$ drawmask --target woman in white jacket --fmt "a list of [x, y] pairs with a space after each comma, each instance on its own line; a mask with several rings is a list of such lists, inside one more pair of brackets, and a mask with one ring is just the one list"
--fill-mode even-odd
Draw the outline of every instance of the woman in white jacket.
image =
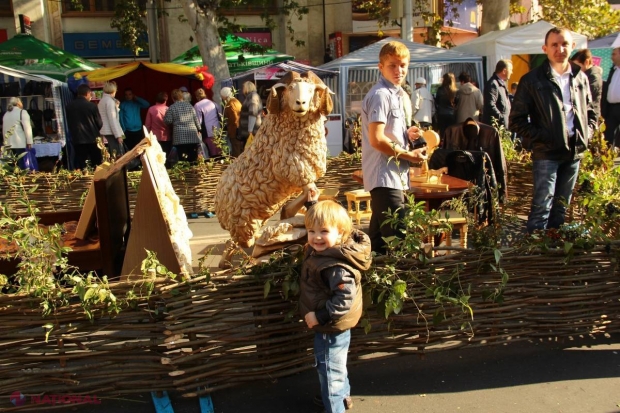
[[114, 97], [118, 88], [114, 81], [104, 83], [103, 91], [103, 95], [98, 105], [98, 109], [100, 113], [103, 125], [100, 132], [106, 139], [108, 143], [108, 151], [113, 159], [123, 154], [122, 144], [125, 136], [120, 124], [116, 101]]
[[[9, 146], [14, 155], [17, 156], [22, 153], [31, 148], [33, 143], [32, 129], [29, 115], [27, 111], [23, 109], [23, 103], [18, 97], [11, 97], [7, 106], [7, 111], [3, 118], [3, 145]], [[25, 169], [24, 160], [24, 156], [17, 162], [20, 168]]]

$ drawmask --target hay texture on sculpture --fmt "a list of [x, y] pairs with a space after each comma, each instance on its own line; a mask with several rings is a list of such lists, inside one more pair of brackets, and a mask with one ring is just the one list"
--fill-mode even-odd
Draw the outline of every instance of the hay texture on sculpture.
[[325, 118], [332, 110], [331, 90], [312, 72], [301, 74], [291, 71], [277, 84], [272, 87], [267, 103], [268, 112], [252, 143], [224, 172], [216, 188], [215, 210], [222, 228], [229, 231], [232, 239], [243, 247], [252, 247], [255, 235], [263, 222], [275, 214], [292, 194], [311, 186], [325, 174], [327, 150], [324, 123]]

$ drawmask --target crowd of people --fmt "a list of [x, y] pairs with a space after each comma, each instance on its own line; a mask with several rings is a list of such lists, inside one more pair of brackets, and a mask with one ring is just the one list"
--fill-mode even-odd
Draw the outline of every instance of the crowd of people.
[[[131, 88], [125, 89], [123, 101], [116, 100], [117, 86], [114, 81], [104, 82], [102, 98], [97, 104], [91, 101], [95, 94], [87, 83], [77, 87], [77, 97], [66, 106], [67, 123], [74, 149], [76, 168], [83, 169], [88, 165], [95, 167], [103, 162], [102, 152], [96, 141], [101, 138], [111, 158], [117, 158], [137, 145], [144, 137], [142, 117], [142, 111], [146, 110], [144, 126], [155, 135], [167, 157], [167, 164], [170, 165], [180, 160], [194, 162], [201, 155], [206, 158], [216, 158], [222, 156], [224, 147], [228, 147], [227, 153], [234, 157], [241, 155], [249, 138], [256, 133], [262, 122], [263, 106], [253, 82], [246, 82], [243, 87], [244, 102], [239, 102], [230, 87], [221, 88], [222, 106], [207, 97], [205, 89], [199, 88], [194, 93], [196, 103], [192, 105], [192, 97], [186, 86], [175, 89], [169, 94], [164, 91], [157, 93], [154, 105], [134, 94]], [[20, 153], [32, 144], [32, 134], [21, 130], [15, 137], [15, 152]], [[23, 112], [24, 124], [28, 124], [27, 111]], [[16, 97], [13, 106], [17, 106], [21, 101]], [[217, 135], [223, 137], [218, 142]]]

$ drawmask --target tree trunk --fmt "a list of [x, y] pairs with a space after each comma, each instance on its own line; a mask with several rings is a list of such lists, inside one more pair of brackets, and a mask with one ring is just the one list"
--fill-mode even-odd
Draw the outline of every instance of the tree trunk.
[[482, 8], [482, 19], [480, 31], [480, 35], [483, 35], [489, 32], [499, 30], [503, 30], [509, 28], [510, 8], [510, 0], [481, 0]]
[[[182, 0], [182, 4], [185, 15], [191, 28], [194, 33], [202, 59], [204, 65], [208, 66], [208, 70], [215, 78], [215, 82], [213, 88], [213, 99], [217, 104], [221, 104], [220, 91], [220, 80], [231, 78], [225, 54], [221, 45], [217, 29], [216, 18], [217, 14], [216, 9], [210, 9], [206, 7], [200, 8], [195, 0]], [[209, 2], [210, 5], [218, 2]]]

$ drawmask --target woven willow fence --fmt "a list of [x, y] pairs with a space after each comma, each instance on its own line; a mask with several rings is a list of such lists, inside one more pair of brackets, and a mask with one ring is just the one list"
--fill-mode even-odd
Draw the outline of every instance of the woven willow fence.
[[[589, 252], [576, 253], [569, 262], [562, 252], [542, 253], [504, 250], [501, 265], [511, 277], [502, 304], [482, 300], [483, 292], [499, 285], [501, 276], [489, 268], [495, 259], [492, 252], [482, 254], [472, 251], [432, 259], [426, 267], [414, 268], [415, 262], [399, 262], [397, 268], [412, 275], [433, 272], [437, 274], [458, 270], [464, 289], [471, 284], [473, 320], [459, 308], [446, 306], [445, 321], [433, 326], [433, 315], [441, 306], [426, 296], [426, 286], [408, 283], [409, 298], [401, 314], [386, 319], [377, 313], [374, 306], [366, 310], [372, 329], [366, 334], [361, 326], [354, 329], [350, 350], [351, 363], [363, 362], [371, 354], [380, 353], [384, 356], [425, 352], [543, 338], [557, 338], [616, 332], [620, 331], [620, 280], [617, 261], [620, 256], [620, 244], [615, 244], [611, 250], [601, 247]], [[216, 277], [211, 285], [203, 285], [188, 296], [178, 296], [167, 303], [170, 310], [166, 323], [166, 333], [169, 337], [168, 350], [178, 351], [164, 360], [174, 367], [174, 387], [188, 395], [195, 395], [196, 386], [204, 387], [203, 393], [255, 380], [285, 376], [312, 367], [312, 337], [297, 316], [288, 321], [286, 315], [295, 313], [295, 301], [283, 300], [280, 289], [272, 289], [267, 298], [263, 298], [263, 281], [275, 277], [276, 285], [282, 281], [277, 274], [266, 274], [261, 281], [252, 276]]]
[[[176, 389], [188, 397], [270, 377], [280, 377], [312, 368], [312, 337], [296, 314], [296, 299], [284, 299], [281, 288], [285, 274], [245, 275], [230, 271], [184, 283], [159, 282], [149, 300], [139, 301], [134, 309], [126, 309], [113, 318], [98, 313], [91, 323], [77, 305], [63, 307], [53, 316], [42, 318], [35, 299], [20, 296], [0, 295], [0, 394], [8, 396], [16, 390], [26, 395], [48, 393], [95, 394], [99, 397], [161, 389]], [[433, 325], [433, 315], [441, 306], [426, 296], [425, 286], [408, 282], [408, 298], [402, 312], [387, 319], [372, 306], [366, 310], [371, 330], [367, 333], [360, 327], [354, 329], [350, 352], [350, 363], [359, 363], [380, 352], [383, 357], [520, 341], [616, 333], [620, 332], [620, 274], [618, 270], [620, 242], [586, 251], [575, 251], [570, 259], [561, 251], [504, 250], [499, 264], [510, 276], [502, 304], [482, 300], [483, 292], [499, 285], [501, 276], [489, 267], [496, 260], [493, 252], [484, 253], [469, 251], [431, 259], [424, 267], [413, 261], [402, 261], [395, 264], [401, 276], [441, 274], [458, 270], [463, 288], [471, 287], [470, 304], [473, 310], [473, 319], [458, 307], [444, 306], [444, 320]], [[132, 285], [118, 283], [111, 286], [116, 297], [123, 297]], [[264, 285], [268, 279], [274, 285], [265, 298]], [[45, 322], [53, 325], [46, 342]]]
[[[286, 273], [270, 272], [260, 276], [229, 271], [183, 283], [162, 280], [157, 283], [150, 298], [137, 300], [134, 306], [113, 317], [96, 310], [94, 320], [88, 319], [77, 302], [59, 309], [51, 316], [43, 318], [37, 300], [26, 296], [0, 295], [0, 409], [12, 411], [9, 396], [16, 390], [27, 396], [46, 394], [95, 394], [99, 397], [167, 389], [193, 396], [269, 377], [281, 377], [312, 368], [312, 333], [306, 330], [296, 314], [296, 298], [285, 299], [282, 288]], [[509, 276], [501, 304], [484, 300], [485, 292], [500, 286], [501, 275], [490, 267], [497, 262], [494, 253], [453, 249], [454, 254], [430, 259], [423, 267], [418, 261], [400, 261], [394, 264], [398, 276], [408, 280], [458, 272], [460, 283], [466, 291], [470, 287], [473, 318], [459, 306], [437, 304], [433, 297], [427, 297], [427, 287], [412, 281], [407, 282], [408, 297], [401, 313], [385, 318], [373, 304], [367, 309], [365, 319], [370, 331], [355, 327], [350, 350], [350, 363], [361, 363], [380, 353], [384, 357], [521, 341], [618, 333], [620, 329], [620, 240], [586, 251], [575, 250], [567, 257], [563, 249], [546, 251], [504, 248], [499, 264]], [[225, 165], [215, 165], [211, 170], [171, 179], [182, 181], [187, 191], [176, 189], [181, 199], [195, 198], [195, 207], [199, 211], [212, 209], [213, 190]], [[360, 165], [345, 156], [329, 160], [328, 173], [317, 186], [339, 189], [341, 197], [346, 190], [360, 188], [350, 176]], [[57, 210], [82, 196], [74, 195], [59, 203], [58, 195], [39, 198], [40, 208], [46, 202], [55, 203]], [[110, 283], [116, 297], [123, 297], [136, 286], [128, 283]], [[90, 179], [75, 178], [70, 184], [76, 193], [85, 188]], [[19, 407], [40, 412], [41, 405]], [[378, 260], [374, 263], [379, 269], [389, 264]], [[265, 297], [265, 281], [273, 285]]]
[[533, 190], [532, 165], [519, 162], [508, 162], [507, 189], [508, 195], [508, 199], [504, 206], [504, 212], [516, 215], [528, 216], [530, 210]]
[[[62, 173], [34, 173], [25, 177], [21, 183], [26, 189], [37, 189], [29, 195], [34, 204], [42, 212], [49, 212], [81, 209], [88, 189], [93, 178], [92, 174], [87, 173], [62, 171]], [[187, 213], [197, 213], [214, 210], [214, 200], [216, 186], [227, 164], [207, 163], [189, 168], [169, 170], [170, 178], [176, 193], [179, 197], [182, 205]], [[327, 174], [316, 184], [321, 188], [332, 188], [339, 189], [341, 200], [345, 199], [342, 194], [349, 189], [356, 189], [360, 186], [351, 177], [354, 170], [362, 168], [359, 161], [349, 156], [342, 156], [328, 159]], [[22, 206], [16, 202], [17, 194], [12, 190], [8, 182], [0, 181], [0, 202], [10, 205], [16, 213], [22, 211]], [[128, 177], [128, 188], [130, 204], [130, 209], [132, 213], [135, 205], [141, 172], [129, 172]]]
[[[136, 310], [123, 311], [115, 317], [103, 316], [98, 312], [94, 321], [88, 320], [79, 304], [62, 307], [52, 316], [43, 318], [37, 300], [23, 296], [0, 294], [0, 394], [7, 396], [0, 403], [0, 410], [11, 411], [11, 404], [5, 403], [13, 392], [17, 391], [27, 396], [49, 394], [87, 394], [99, 396], [170, 389], [172, 384], [169, 374], [170, 368], [160, 363], [161, 355], [158, 351], [163, 340], [164, 325], [160, 316], [155, 315], [159, 305], [155, 300], [136, 303]], [[112, 292], [122, 298], [132, 285], [118, 283], [112, 285]], [[32, 410], [43, 410], [42, 406], [34, 404]], [[22, 410], [29, 405], [14, 409]]]

